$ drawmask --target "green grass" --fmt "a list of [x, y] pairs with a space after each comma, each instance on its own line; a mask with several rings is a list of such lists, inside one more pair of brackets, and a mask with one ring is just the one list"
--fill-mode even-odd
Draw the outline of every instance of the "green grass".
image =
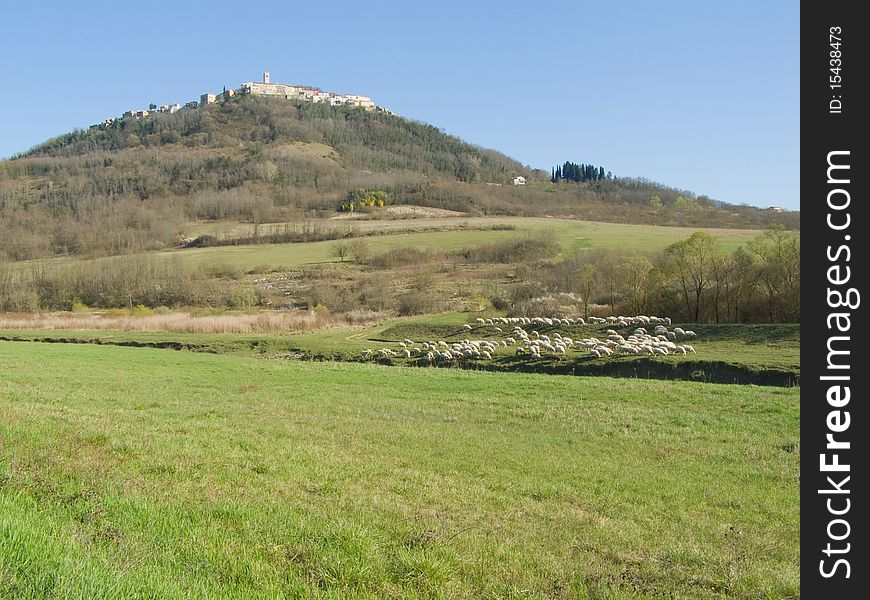
[[[474, 218], [460, 220], [474, 226], [501, 224], [517, 226], [516, 230], [494, 231], [450, 231], [385, 235], [366, 238], [372, 251], [377, 253], [400, 247], [413, 247], [426, 250], [447, 251], [508, 239], [533, 232], [551, 229], [564, 251], [585, 248], [619, 248], [644, 252], [660, 250], [674, 242], [689, 237], [698, 228], [689, 228], [603, 223], [559, 219], [498, 217], [500, 218]], [[306, 264], [338, 261], [332, 254], [335, 241], [287, 244], [189, 249], [171, 252], [164, 255], [179, 255], [191, 264], [224, 263], [246, 268], [267, 264], [294, 267]], [[757, 230], [709, 230], [729, 252], [760, 234]], [[427, 220], [415, 218], [409, 225], [418, 226]]]
[[282, 597], [361, 598], [644, 598], [669, 595], [694, 598], [781, 598], [799, 596], [799, 393], [797, 389], [421, 369], [394, 369], [373, 365], [260, 360], [250, 357], [89, 345], [0, 343], [0, 597], [19, 598], [278, 598]]
[[[493, 216], [489, 217], [434, 217], [388, 220], [346, 220], [324, 219], [314, 222], [325, 228], [335, 228], [367, 232], [400, 231], [405, 228], [436, 227], [449, 227], [482, 228], [477, 233], [487, 237], [494, 233], [512, 233], [486, 230], [496, 226], [508, 226], [524, 231], [537, 231], [546, 230], [554, 232], [559, 242], [567, 249], [594, 247], [603, 248], [635, 249], [641, 251], [660, 249], [669, 244], [687, 237], [697, 230], [708, 231], [717, 238], [726, 250], [730, 251], [759, 235], [760, 230], [675, 227], [666, 226], [610, 223], [558, 218]], [[209, 234], [216, 235], [226, 232], [231, 237], [253, 235], [253, 226], [247, 223], [231, 222], [198, 222], [193, 225], [193, 235]], [[275, 231], [281, 231], [283, 224], [274, 225]], [[261, 226], [261, 231], [269, 231], [269, 225]], [[443, 232], [451, 234], [464, 232]]]
[[[431, 219], [436, 225], [446, 221], [467, 223], [471, 226], [488, 227], [501, 224], [517, 227], [512, 230], [465, 230], [416, 233], [396, 233], [366, 237], [371, 252], [378, 253], [408, 247], [436, 251], [450, 251], [509, 239], [545, 230], [553, 232], [564, 252], [586, 248], [608, 248], [652, 252], [663, 249], [669, 244], [688, 237], [700, 228], [690, 228], [590, 222], [566, 219], [493, 217], [480, 217], [465, 219]], [[245, 270], [266, 266], [273, 268], [295, 268], [306, 265], [340, 261], [333, 255], [334, 241], [285, 244], [272, 244], [181, 249], [156, 253], [159, 257], [180, 259], [182, 264], [192, 266], [225, 265]], [[704, 229], [719, 239], [724, 249], [730, 251], [759, 235], [759, 230], [719, 229]], [[59, 258], [35, 262], [57, 266], [73, 263], [79, 259]], [[419, 227], [431, 220], [412, 219], [407, 226]]]
[[[516, 356], [514, 347], [498, 348], [494, 361], [470, 361], [464, 366], [487, 367], [510, 371], [521, 368], [547, 372], [568, 372], [572, 369], [579, 373], [639, 376], [630, 365], [645, 365], [649, 361], [667, 365], [659, 374], [652, 372], [645, 376], [734, 382], [733, 368], [717, 375], [717, 369], [731, 367], [738, 369], [742, 381], [773, 383], [781, 385], [800, 377], [800, 324], [711, 325], [707, 324], [682, 324], [686, 328], [696, 331], [699, 337], [692, 341], [697, 353], [653, 358], [622, 356], [595, 358], [580, 350], [571, 350], [563, 363], [556, 365], [550, 357], [537, 360]], [[0, 338], [30, 340], [68, 340], [123, 345], [136, 344], [207, 352], [270, 356], [291, 352], [337, 360], [360, 360], [360, 352], [366, 348], [398, 347], [398, 342], [407, 338], [420, 342], [430, 340], [458, 341], [464, 338], [497, 340], [511, 336], [509, 325], [499, 334], [490, 326], [476, 326], [470, 332], [463, 329], [463, 323], [473, 322], [479, 314], [466, 312], [393, 319], [372, 327], [324, 329], [316, 332], [299, 334], [201, 334], [98, 331], [0, 330]], [[526, 327], [551, 334], [555, 331], [577, 338], [594, 336], [604, 338], [609, 325], [596, 326], [548, 327]], [[382, 363], [401, 365], [419, 363], [419, 358], [380, 359]], [[628, 334], [634, 327], [628, 327], [621, 332]], [[679, 374], [673, 370], [683, 365]]]

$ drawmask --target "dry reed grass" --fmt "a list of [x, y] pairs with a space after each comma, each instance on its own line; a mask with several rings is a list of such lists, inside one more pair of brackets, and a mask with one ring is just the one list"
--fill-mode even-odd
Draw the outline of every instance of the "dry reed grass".
[[0, 329], [90, 330], [111, 330], [149, 332], [210, 333], [259, 333], [302, 332], [349, 324], [358, 325], [375, 323], [383, 317], [378, 313], [369, 311], [344, 315], [313, 311], [281, 311], [245, 314], [194, 315], [183, 312], [176, 312], [138, 316], [109, 314], [92, 312], [80, 313], [69, 312], [41, 314], [11, 313], [0, 314]]

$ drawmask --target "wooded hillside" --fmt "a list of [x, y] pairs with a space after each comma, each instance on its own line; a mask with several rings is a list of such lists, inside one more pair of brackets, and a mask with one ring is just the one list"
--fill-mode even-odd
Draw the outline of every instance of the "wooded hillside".
[[[201, 219], [261, 222], [295, 221], [336, 211], [351, 190], [377, 190], [386, 193], [389, 204], [414, 204], [456, 210], [472, 214], [557, 215], [604, 221], [720, 227], [800, 226], [798, 213], [776, 213], [751, 207], [677, 202], [678, 197], [693, 197], [690, 193], [643, 180], [614, 178], [597, 181], [551, 183], [549, 172], [528, 168], [498, 152], [474, 146], [431, 126], [386, 113], [270, 99], [245, 97], [203, 109], [120, 121], [102, 130], [75, 131], [48, 141], [0, 165], [0, 258], [19, 260], [65, 254], [95, 256], [161, 249], [180, 244], [188, 222]], [[514, 175], [524, 175], [530, 183], [524, 187], [506, 184]]]

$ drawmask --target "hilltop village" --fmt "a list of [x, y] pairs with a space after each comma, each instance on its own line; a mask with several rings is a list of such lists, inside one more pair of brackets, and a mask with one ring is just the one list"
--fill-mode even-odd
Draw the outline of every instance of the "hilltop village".
[[342, 94], [325, 91], [315, 87], [302, 85], [271, 83], [269, 72], [264, 72], [261, 82], [242, 82], [239, 88], [226, 90], [216, 94], [207, 92], [202, 94], [199, 101], [193, 100], [182, 105], [177, 103], [160, 105], [152, 104], [146, 109], [128, 110], [119, 117], [110, 118], [100, 123], [92, 125], [89, 129], [103, 129], [125, 119], [139, 119], [162, 113], [171, 114], [181, 110], [190, 110], [203, 108], [211, 104], [221, 103], [241, 95], [262, 96], [317, 103], [324, 103], [333, 106], [345, 106], [358, 107], [367, 110], [376, 110], [391, 113], [387, 109], [377, 106], [370, 97], [352, 94]]

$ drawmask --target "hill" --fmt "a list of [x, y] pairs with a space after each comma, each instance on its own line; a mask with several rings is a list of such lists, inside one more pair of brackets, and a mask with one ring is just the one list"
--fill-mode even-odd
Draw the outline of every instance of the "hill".
[[[198, 110], [191, 110], [141, 119], [124, 119], [102, 129], [72, 132], [48, 141], [0, 165], [0, 259], [21, 260], [56, 255], [111, 255], [178, 246], [190, 221], [296, 222], [313, 215], [332, 214], [353, 189], [385, 191], [391, 204], [413, 204], [460, 211], [475, 215], [557, 215], [603, 221], [719, 227], [761, 228], [776, 224], [798, 228], [798, 213], [775, 213], [751, 207], [718, 206], [715, 202], [644, 180], [616, 179], [589, 183], [551, 183], [548, 172], [531, 169], [500, 153], [470, 144], [429, 125], [382, 112], [271, 99], [246, 97]], [[525, 186], [507, 186], [508, 179], [521, 174], [530, 182]], [[676, 199], [689, 195], [695, 202], [682, 206]], [[662, 205], [650, 206], [650, 197], [659, 196]]]

